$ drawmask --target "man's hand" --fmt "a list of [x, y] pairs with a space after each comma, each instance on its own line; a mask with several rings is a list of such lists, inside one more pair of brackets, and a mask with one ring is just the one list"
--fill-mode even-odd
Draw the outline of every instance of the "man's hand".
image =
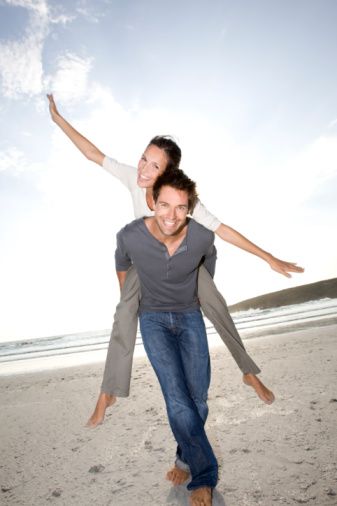
[[291, 272], [298, 273], [302, 273], [304, 272], [304, 268], [297, 266], [297, 264], [296, 263], [283, 261], [279, 259], [272, 256], [271, 256], [269, 261], [268, 262], [271, 268], [275, 271], [289, 278], [292, 277], [290, 273]]

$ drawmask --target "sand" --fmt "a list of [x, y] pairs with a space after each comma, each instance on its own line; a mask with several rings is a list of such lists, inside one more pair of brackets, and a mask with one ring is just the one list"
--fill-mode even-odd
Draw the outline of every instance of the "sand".
[[[188, 505], [186, 487], [173, 488], [163, 477], [173, 461], [175, 444], [169, 428], [159, 387], [146, 358], [137, 358], [134, 365], [131, 395], [128, 399], [120, 399], [109, 411], [104, 424], [95, 429], [86, 429], [84, 425], [94, 406], [99, 388], [103, 364], [92, 365], [49, 372], [1, 378], [0, 399], [1, 404], [0, 425], [1, 429], [0, 500], [1, 505], [24, 505], [107, 506]], [[262, 369], [261, 377], [277, 396], [276, 402], [270, 406], [263, 404], [249, 387], [243, 385], [240, 372], [224, 346], [211, 350], [212, 364], [212, 383], [209, 396], [210, 415], [207, 424], [207, 431], [220, 464], [220, 477], [213, 505], [234, 506], [300, 504], [323, 506], [337, 505], [337, 324], [318, 328], [314, 328], [246, 340], [247, 348]]]

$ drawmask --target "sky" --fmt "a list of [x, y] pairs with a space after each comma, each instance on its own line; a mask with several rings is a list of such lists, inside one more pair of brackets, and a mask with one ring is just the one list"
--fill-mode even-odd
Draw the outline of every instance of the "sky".
[[216, 238], [218, 257], [215, 281], [229, 304], [261, 294], [337, 276], [337, 3], [333, 0], [173, 0], [166, 2], [159, 0], [0, 0], [0, 341], [110, 328], [119, 288], [114, 271], [115, 236], [118, 230], [133, 218], [130, 196], [120, 183], [95, 164], [85, 159], [50, 119], [45, 93], [52, 92], [62, 115], [104, 153], [126, 163], [136, 165], [150, 138], [157, 134], [173, 134], [183, 151], [181, 168], [197, 182], [200, 199], [214, 215], [275, 256], [305, 266], [305, 272], [288, 279], [271, 270], [265, 262]]

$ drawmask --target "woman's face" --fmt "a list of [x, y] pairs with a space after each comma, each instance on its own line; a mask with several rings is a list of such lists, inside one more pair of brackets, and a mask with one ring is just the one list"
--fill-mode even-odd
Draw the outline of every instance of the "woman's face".
[[165, 170], [167, 166], [168, 160], [167, 156], [164, 150], [154, 145], [149, 145], [144, 152], [140, 159], [138, 164], [137, 181], [138, 186], [142, 188], [151, 188], [154, 184], [159, 175], [161, 175]]

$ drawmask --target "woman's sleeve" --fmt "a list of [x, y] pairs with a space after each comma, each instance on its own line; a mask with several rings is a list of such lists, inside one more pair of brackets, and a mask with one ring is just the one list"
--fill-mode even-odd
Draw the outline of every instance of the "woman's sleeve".
[[131, 192], [136, 184], [137, 178], [137, 168], [124, 164], [120, 163], [116, 160], [112, 158], [105, 156], [104, 161], [103, 159], [102, 167], [113, 176], [120, 180], [122, 184], [124, 184]]
[[220, 225], [221, 224], [220, 220], [210, 213], [202, 203], [198, 200], [192, 214], [192, 218], [200, 224], [212, 231], [215, 232]]

